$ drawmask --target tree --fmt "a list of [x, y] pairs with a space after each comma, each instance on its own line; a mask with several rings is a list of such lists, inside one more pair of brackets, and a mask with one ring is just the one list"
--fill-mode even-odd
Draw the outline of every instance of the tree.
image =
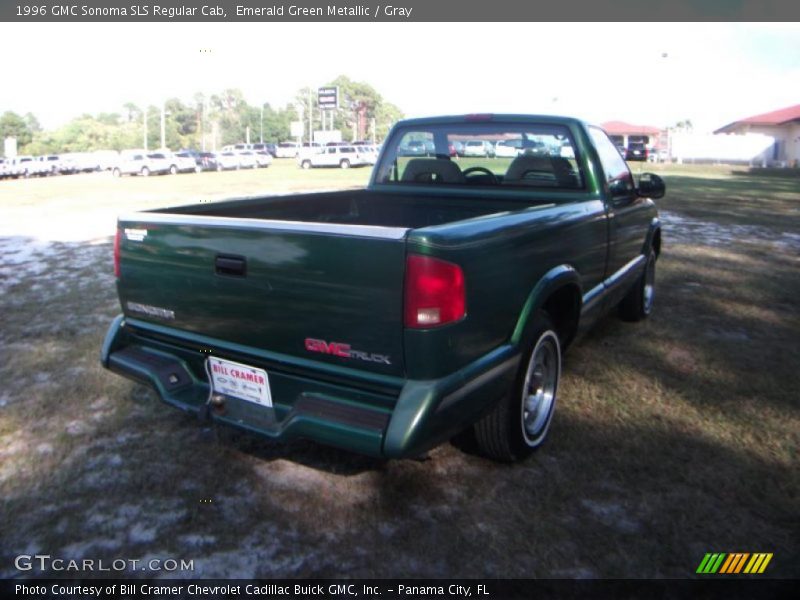
[[131, 102], [126, 102], [123, 106], [126, 112], [125, 111], [126, 118], [128, 123], [136, 122], [140, 122], [142, 117], [142, 112], [140, 108], [135, 104]]
[[17, 139], [18, 148], [22, 148], [32, 141], [32, 132], [24, 118], [17, 114], [11, 111], [6, 111], [0, 118], [0, 138], [13, 137]]
[[[340, 75], [325, 86], [337, 86], [339, 90], [339, 109], [334, 112], [334, 128], [342, 131], [345, 137], [351, 137], [355, 135], [356, 124], [359, 125], [357, 134], [361, 137], [371, 137], [373, 133], [372, 128], [373, 118], [375, 125], [375, 137], [381, 139], [386, 136], [391, 125], [403, 116], [402, 112], [397, 106], [385, 101], [381, 95], [372, 86], [365, 82], [357, 82], [344, 75]], [[296, 102], [307, 108], [310, 88], [303, 88], [296, 94]], [[312, 90], [311, 97], [315, 120], [319, 114], [318, 100], [316, 92]], [[359, 111], [364, 115], [365, 123], [357, 123], [357, 115]]]
[[671, 129], [678, 131], [690, 132], [694, 129], [691, 120], [687, 119], [686, 120], [678, 121]]
[[38, 120], [33, 113], [29, 112], [24, 115], [24, 120], [30, 132], [33, 134], [39, 133], [43, 130]]

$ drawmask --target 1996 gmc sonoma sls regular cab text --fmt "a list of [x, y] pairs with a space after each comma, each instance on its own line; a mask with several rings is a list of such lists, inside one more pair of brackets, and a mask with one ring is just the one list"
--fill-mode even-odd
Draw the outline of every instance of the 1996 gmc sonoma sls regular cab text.
[[[379, 457], [412, 457], [472, 426], [483, 452], [499, 460], [519, 460], [543, 442], [553, 416], [564, 348], [607, 309], [618, 306], [623, 319], [638, 320], [650, 314], [662, 231], [653, 199], [663, 196], [665, 188], [659, 176], [644, 173], [637, 184], [623, 158], [602, 130], [575, 119], [549, 116], [473, 115], [400, 121], [389, 133], [367, 189], [235, 200], [137, 213], [119, 218], [115, 246], [115, 271], [123, 313], [113, 321], [101, 351], [106, 368], [152, 386], [165, 403], [278, 440], [300, 437]], [[475, 140], [487, 151], [463, 157], [462, 149]]]

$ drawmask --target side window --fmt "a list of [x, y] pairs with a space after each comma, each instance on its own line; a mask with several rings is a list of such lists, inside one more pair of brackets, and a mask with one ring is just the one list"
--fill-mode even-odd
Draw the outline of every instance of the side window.
[[611, 194], [615, 197], [626, 196], [632, 194], [634, 189], [633, 178], [627, 164], [605, 132], [592, 126], [589, 131], [599, 155]]

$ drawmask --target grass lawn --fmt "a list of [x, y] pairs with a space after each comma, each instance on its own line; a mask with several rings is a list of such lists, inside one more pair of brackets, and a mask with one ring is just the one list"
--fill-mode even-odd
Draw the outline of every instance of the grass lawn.
[[300, 171], [292, 161], [279, 161], [267, 170], [124, 179], [95, 175], [0, 182], [0, 474], [0, 576], [15, 576], [13, 556], [37, 552], [65, 558], [194, 559], [194, 576], [515, 577], [691, 577], [706, 552], [775, 552], [767, 576], [800, 577], [800, 309], [800, 178], [716, 166], [634, 165], [634, 169], [661, 172], [669, 192], [659, 203], [665, 224], [655, 314], [645, 323], [629, 324], [609, 315], [567, 354], [558, 407], [548, 443], [526, 462], [513, 466], [493, 464], [466, 449], [444, 444], [419, 461], [377, 461], [301, 441], [281, 446], [246, 436], [223, 436], [158, 401], [152, 391], [104, 371], [97, 361], [102, 338], [118, 308], [111, 265], [113, 218], [118, 212], [226, 197], [365, 185], [369, 169]]

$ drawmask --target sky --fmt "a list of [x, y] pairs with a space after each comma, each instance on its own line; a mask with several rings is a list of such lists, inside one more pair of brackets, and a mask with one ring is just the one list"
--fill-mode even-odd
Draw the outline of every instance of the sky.
[[800, 24], [686, 23], [410, 23], [0, 23], [0, 54], [2, 65], [0, 112], [34, 113], [46, 129], [56, 128], [82, 113], [121, 112], [124, 102], [156, 105], [173, 96], [189, 101], [197, 91], [213, 93], [229, 88], [241, 89], [249, 103], [284, 106], [300, 88], [322, 86], [340, 74], [369, 83], [409, 117], [480, 112], [564, 114], [599, 123], [610, 120], [664, 127], [689, 118], [697, 131], [711, 131], [734, 120], [800, 103]]

